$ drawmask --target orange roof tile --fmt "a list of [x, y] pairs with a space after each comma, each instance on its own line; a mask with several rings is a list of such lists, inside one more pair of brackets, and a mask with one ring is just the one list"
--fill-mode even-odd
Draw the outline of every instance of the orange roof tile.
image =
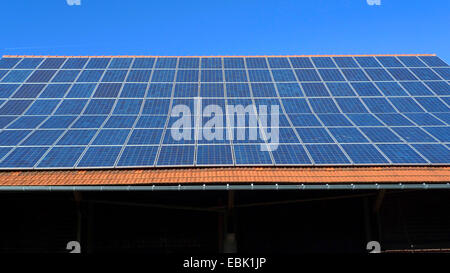
[[64, 186], [87, 185], [131, 185], [166, 184], [192, 184], [201, 183], [212, 184], [217, 183], [221, 184], [230, 183], [253, 183], [257, 184], [276, 183], [318, 184], [323, 183], [419, 183], [445, 183], [450, 182], [450, 167], [428, 167], [337, 167], [333, 168], [311, 167], [287, 167], [283, 168], [267, 167], [240, 167], [218, 168], [185, 168], [163, 169], [131, 169], [109, 170], [94, 170], [82, 171], [76, 170], [46, 171], [6, 171], [0, 172], [0, 186]]

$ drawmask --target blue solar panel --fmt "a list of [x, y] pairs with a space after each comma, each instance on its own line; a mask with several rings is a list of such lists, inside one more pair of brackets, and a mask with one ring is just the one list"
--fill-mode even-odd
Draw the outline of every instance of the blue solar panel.
[[108, 65], [111, 59], [109, 58], [90, 58], [86, 66], [87, 69], [99, 69], [106, 68]]
[[177, 75], [176, 81], [179, 82], [198, 82], [199, 72], [198, 70], [178, 70]]
[[332, 59], [333, 58], [327, 57], [313, 57], [311, 58], [313, 62], [317, 68], [335, 68], [336, 66]]
[[389, 163], [386, 159], [373, 145], [367, 144], [343, 144], [342, 146], [345, 151], [351, 159], [355, 164], [374, 164]]
[[232, 156], [231, 145], [197, 145], [197, 152], [196, 165], [233, 165], [233, 160]]
[[376, 67], [381, 67], [381, 66], [374, 57], [355, 57], [356, 61], [358, 62], [360, 66], [365, 68]]
[[426, 163], [426, 160], [424, 159], [416, 152], [410, 147], [408, 145], [402, 144], [380, 144], [378, 145], [377, 145], [388, 158], [394, 163]]
[[373, 145], [367, 144], [343, 144], [342, 147], [355, 164], [374, 164], [389, 163], [386, 159]]
[[371, 141], [376, 142], [384, 143], [389, 142], [402, 142], [400, 138], [395, 135], [391, 130], [387, 128], [377, 127], [362, 127], [361, 129], [363, 132]]
[[158, 58], [156, 63], [155, 68], [175, 68], [177, 64], [177, 59], [175, 58]]
[[52, 116], [44, 122], [45, 123], [41, 125], [40, 128], [46, 128], [48, 129], [53, 128], [68, 128], [73, 122], [77, 117], [78, 116]]
[[0, 143], [4, 146], [11, 146], [19, 144], [23, 139], [26, 136], [32, 131], [28, 130], [3, 130], [0, 134]]
[[276, 148], [272, 146], [272, 152], [275, 164], [284, 165], [294, 165], [303, 164], [307, 165], [311, 164], [311, 160], [309, 158], [303, 145], [289, 144], [279, 144]]
[[142, 99], [119, 99], [116, 104], [114, 109], [113, 114], [118, 114], [128, 115], [135, 114], [139, 114], [143, 101]]
[[8, 155], [2, 161], [0, 164], [0, 168], [32, 168], [42, 156], [48, 148], [46, 147], [19, 147], [15, 149]]
[[325, 126], [352, 126], [352, 123], [342, 114], [319, 114], [318, 116], [322, 122]]
[[426, 82], [426, 85], [433, 91], [437, 94], [440, 95], [450, 95], [450, 86], [447, 82], [443, 81], [437, 81], [433, 82]]
[[[143, 98], [147, 89], [147, 84], [139, 83], [126, 83], [128, 84], [124, 84], [124, 85], [121, 92], [120, 97], [125, 98]], [[156, 93], [157, 92], [150, 92], [149, 95], [150, 96]]]
[[267, 59], [271, 68], [290, 68], [290, 64], [287, 58], [283, 57], [272, 57]]
[[155, 58], [136, 58], [134, 61], [133, 66], [131, 67], [136, 68], [151, 68], [153, 67], [155, 62]]
[[20, 83], [25, 81], [32, 72], [32, 70], [11, 70], [2, 80], [2, 82], [13, 83]]
[[354, 82], [356, 83], [351, 83], [352, 87], [355, 89], [356, 93], [360, 96], [382, 96], [382, 95], [375, 86], [375, 85], [369, 82]]
[[338, 69], [318, 69], [319, 73], [324, 81], [345, 81], [344, 77], [342, 75], [339, 71]]
[[401, 115], [399, 114], [377, 114], [376, 116], [383, 122], [387, 125], [390, 126], [408, 126], [413, 125], [410, 121]]
[[[125, 68], [125, 69], [129, 68], [134, 59], [131, 58], [113, 58], [110, 63], [109, 66], [110, 70], [112, 68], [114, 69]], [[136, 59], [135, 64], [140, 62], [138, 60], [138, 59]], [[150, 59], [149, 57], [148, 59]]]
[[245, 59], [247, 67], [248, 68], [268, 68], [267, 63], [265, 58], [255, 57], [250, 57], [252, 58], [247, 58]]
[[63, 98], [66, 94], [69, 88], [70, 88], [70, 84], [48, 84], [45, 89], [40, 93], [39, 98]]
[[376, 57], [381, 64], [385, 67], [403, 67], [403, 66], [399, 60], [395, 57], [391, 56], [379, 56], [377, 57]]
[[0, 108], [0, 115], [19, 115], [23, 113], [28, 107], [32, 102], [31, 100], [10, 100], [3, 104]]
[[339, 128], [329, 128], [329, 129], [331, 133], [339, 143], [361, 143], [370, 142], [355, 128], [349, 128], [345, 127], [341, 128], [337, 127]]
[[401, 85], [407, 90], [409, 94], [413, 96], [432, 95], [431, 91], [421, 82], [417, 82], [414, 81], [410, 82], [401, 82]]
[[437, 141], [419, 127], [393, 127], [392, 130], [393, 130], [404, 139], [409, 142], [435, 142]]
[[62, 135], [64, 131], [62, 130], [36, 130], [20, 145], [25, 146], [46, 146], [51, 145], [56, 142], [57, 139]]
[[[357, 56], [353, 57], [154, 57], [48, 58], [0, 58], [0, 168], [49, 168], [130, 167], [242, 165], [383, 164], [448, 164], [450, 141], [450, 67], [436, 56]], [[181, 105], [188, 106], [189, 138], [178, 139], [172, 132], [175, 124], [180, 124], [180, 116], [167, 117], [173, 108]], [[198, 118], [196, 110], [212, 110], [218, 123], [211, 129], [211, 117]], [[268, 111], [279, 108], [278, 122], [269, 115], [266, 122], [261, 107], [266, 105]], [[243, 106], [238, 116], [235, 109], [225, 110], [225, 106]], [[195, 110], [195, 97], [202, 97], [201, 107]], [[206, 137], [205, 132], [217, 133], [218, 139]], [[29, 153], [31, 158], [21, 161], [19, 157]], [[256, 133], [256, 139], [250, 139], [250, 130]], [[198, 132], [202, 132], [200, 140], [194, 137]], [[253, 127], [248, 128], [250, 120], [255, 120]], [[213, 105], [218, 106], [222, 111], [208, 107]], [[260, 111], [259, 124], [255, 110]]]
[[373, 81], [389, 81], [394, 80], [386, 70], [381, 68], [379, 69], [365, 69], [365, 71]]
[[124, 81], [128, 71], [126, 70], [107, 70], [104, 75], [102, 79], [102, 82], [120, 82]]
[[166, 116], [141, 116], [135, 126], [135, 128], [164, 128], [167, 118]]
[[137, 119], [137, 116], [111, 116], [107, 121], [105, 125], [103, 126], [106, 128], [132, 128], [136, 119]]
[[36, 98], [41, 92], [45, 86], [46, 85], [40, 84], [24, 84], [16, 91], [12, 97], [13, 98]]
[[153, 166], [155, 161], [158, 149], [158, 146], [127, 146], [124, 150], [116, 166], [128, 167], [137, 166]]
[[302, 83], [302, 86], [306, 96], [311, 97], [317, 97], [330, 96], [324, 84], [320, 83]]
[[378, 88], [380, 89], [385, 96], [408, 96], [408, 95], [398, 83], [394, 82], [380, 82], [378, 83], [377, 84]]
[[201, 67], [204, 68], [211, 68], [211, 69], [215, 68], [219, 69], [223, 67], [222, 64], [222, 59], [220, 58], [202, 58], [201, 61]]
[[439, 74], [442, 78], [446, 80], [450, 80], [450, 68], [434, 68], [433, 70]]
[[360, 99], [356, 98], [336, 98], [336, 101], [343, 113], [366, 113], [368, 112], [366, 108], [364, 106]]
[[320, 145], [306, 145], [307, 149], [316, 164], [346, 164], [350, 163], [344, 154], [337, 145], [333, 144], [322, 144]]
[[162, 129], [134, 129], [132, 133], [128, 142], [128, 145], [144, 145], [142, 144], [150, 145], [159, 144], [160, 142], [163, 131]]
[[339, 113], [339, 110], [333, 100], [328, 98], [314, 98], [309, 100], [314, 113]]
[[129, 82], [148, 82], [150, 78], [151, 74], [151, 71], [149, 70], [131, 70], [129, 73], [126, 81]]
[[[172, 89], [173, 85], [172, 84], [164, 83], [150, 83], [149, 86], [148, 90], [147, 97], [152, 98], [170, 98], [172, 95]], [[145, 85], [139, 84], [143, 87], [139, 87], [139, 92], [145, 93], [145, 89], [146, 89]], [[125, 87], [122, 91], [121, 96], [124, 96]], [[132, 96], [127, 96], [130, 97]]]
[[172, 82], [175, 76], [175, 70], [154, 70], [151, 81], [154, 82]]
[[292, 99], [286, 98], [288, 99], [282, 99], [282, 102], [287, 113], [299, 113], [297, 114], [306, 113], [311, 113], [311, 110], [308, 105], [306, 100], [304, 99]]
[[412, 113], [408, 114], [404, 114], [415, 123], [420, 126], [425, 125], [446, 125], [433, 116], [427, 113]]
[[172, 146], [162, 145], [160, 151], [157, 163], [158, 166], [175, 166], [179, 165], [186, 166], [192, 166], [194, 163], [194, 159], [195, 145], [178, 145]]
[[69, 92], [67, 93], [66, 98], [90, 98], [96, 86], [95, 84], [74, 84], [71, 88]]
[[364, 98], [363, 100], [371, 112], [376, 113], [393, 113], [397, 111], [392, 107], [392, 106], [387, 99], [383, 98]]
[[430, 162], [435, 163], [448, 163], [450, 160], [450, 149], [444, 146], [445, 145], [435, 144], [416, 144], [412, 146], [430, 161]]
[[254, 145], [250, 144], [248, 145], [233, 145], [234, 153], [235, 153], [236, 165], [262, 165], [273, 164], [267, 146], [264, 144], [259, 145], [259, 144]]
[[319, 120], [317, 119], [315, 115], [309, 114], [290, 114], [289, 117], [293, 125], [297, 127], [317, 126], [321, 126], [321, 124]]
[[113, 167], [118, 156], [120, 152], [121, 148], [120, 146], [91, 146], [86, 152], [79, 163], [78, 162], [78, 167]]
[[79, 69], [83, 68], [88, 61], [88, 58], [69, 58], [64, 64], [62, 68], [65, 69]]
[[222, 82], [223, 80], [223, 75], [222, 70], [202, 70], [201, 73], [201, 81], [204, 82]]
[[1, 58], [0, 61], [0, 68], [12, 68], [22, 59], [18, 58]]
[[304, 143], [334, 143], [334, 141], [327, 132], [324, 128], [296, 128], [297, 132]]
[[248, 72], [249, 76], [249, 80], [252, 82], [270, 82], [272, 81], [269, 70], [249, 70]]
[[251, 85], [253, 96], [254, 97], [277, 97], [277, 95], [274, 84], [269, 83], [252, 83]]
[[343, 69], [342, 71], [348, 81], [369, 81], [369, 79], [361, 69]]
[[299, 81], [303, 82], [304, 81], [321, 81], [321, 79], [318, 73], [317, 73], [315, 69], [296, 69], [295, 72]]
[[278, 70], [272, 70], [274, 81], [279, 82], [291, 82], [296, 81], [296, 79], [294, 73], [293, 74], [292, 70], [284, 69], [280, 69]]
[[325, 84], [327, 85], [327, 86], [333, 96], [356, 96], [356, 95], [351, 87], [348, 83], [331, 83], [329, 82]]
[[116, 129], [104, 129], [99, 132], [94, 141], [91, 145], [120, 145], [124, 144], [129, 134], [130, 130]]
[[93, 116], [89, 115], [91, 116], [80, 116], [77, 120], [72, 126], [72, 128], [99, 128], [103, 123], [106, 120], [107, 116]]
[[115, 100], [111, 99], [93, 99], [88, 103], [87, 107], [84, 111], [84, 114], [100, 114], [98, 115], [105, 114], [109, 114], [115, 102]]
[[37, 166], [37, 168], [64, 168], [64, 167], [68, 168], [73, 167], [85, 149], [84, 147], [53, 147]]
[[94, 136], [96, 134], [97, 130], [68, 130], [63, 136], [56, 144], [59, 145], [85, 145], [89, 144], [91, 140]]
[[14, 121], [10, 126], [9, 124], [8, 129], [33, 129], [38, 127], [46, 118], [46, 116], [23, 116]]
[[61, 65], [67, 60], [64, 58], [46, 58], [41, 64], [39, 67], [39, 69], [57, 69], [61, 67]]
[[450, 127], [446, 126], [447, 127], [424, 127], [425, 130], [438, 139], [443, 142], [450, 142]]
[[60, 70], [55, 76], [52, 80], [52, 82], [72, 82], [76, 80], [81, 71], [79, 70]]
[[250, 90], [248, 84], [238, 83], [227, 83], [226, 86], [226, 93], [227, 97], [251, 97]]
[[303, 57], [291, 57], [290, 60], [294, 68], [313, 68], [314, 66], [310, 59], [311, 58]]
[[102, 76], [104, 71], [102, 70], [84, 70], [80, 75], [77, 80], [77, 82], [98, 82]]

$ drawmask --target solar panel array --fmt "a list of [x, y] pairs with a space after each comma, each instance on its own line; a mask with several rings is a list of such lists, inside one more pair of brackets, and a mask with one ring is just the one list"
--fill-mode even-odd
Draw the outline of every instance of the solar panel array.
[[[171, 166], [310, 165], [353, 165], [450, 164], [450, 67], [437, 56], [365, 56], [325, 57], [145, 57], [140, 58], [78, 57], [7, 57], [0, 59], [0, 169], [160, 167]], [[194, 105], [194, 97], [201, 97], [203, 106], [214, 104], [224, 107], [228, 105], [278, 105], [281, 113], [279, 123], [279, 144], [277, 149], [265, 151], [260, 147], [271, 144], [268, 139], [227, 139], [210, 141], [205, 139], [177, 140], [170, 136], [170, 128], [176, 119], [170, 117], [171, 111], [177, 104]], [[233, 132], [238, 129], [225, 125], [224, 131]]]

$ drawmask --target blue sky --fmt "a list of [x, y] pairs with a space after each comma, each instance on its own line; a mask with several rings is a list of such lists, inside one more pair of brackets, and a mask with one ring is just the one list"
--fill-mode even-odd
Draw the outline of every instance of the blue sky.
[[448, 62], [450, 61], [450, 0], [381, 0], [381, 6], [369, 6], [365, 0], [295, 0], [290, 1], [242, 0], [163, 0], [157, 1], [145, 0], [81, 0], [81, 6], [68, 6], [65, 0], [15, 0], [1, 2], [2, 15], [0, 21], [2, 28], [0, 38], [0, 54], [83, 55], [292, 55], [315, 54], [358, 54], [435, 53]]

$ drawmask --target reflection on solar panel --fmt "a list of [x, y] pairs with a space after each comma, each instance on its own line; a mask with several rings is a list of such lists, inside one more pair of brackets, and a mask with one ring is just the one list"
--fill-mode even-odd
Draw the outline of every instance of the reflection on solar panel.
[[[405, 56], [291, 57], [95, 57], [5, 57], [0, 60], [0, 169], [44, 169], [209, 166], [286, 165], [418, 165], [450, 163], [450, 66], [436, 56]], [[262, 118], [266, 104], [268, 114], [276, 106], [280, 113], [276, 123], [269, 114], [266, 121]], [[225, 107], [242, 105], [243, 113], [229, 112]], [[177, 108], [182, 104], [188, 106], [188, 110]], [[214, 134], [213, 138], [205, 137], [205, 133]], [[222, 111], [213, 110], [216, 104]]]

